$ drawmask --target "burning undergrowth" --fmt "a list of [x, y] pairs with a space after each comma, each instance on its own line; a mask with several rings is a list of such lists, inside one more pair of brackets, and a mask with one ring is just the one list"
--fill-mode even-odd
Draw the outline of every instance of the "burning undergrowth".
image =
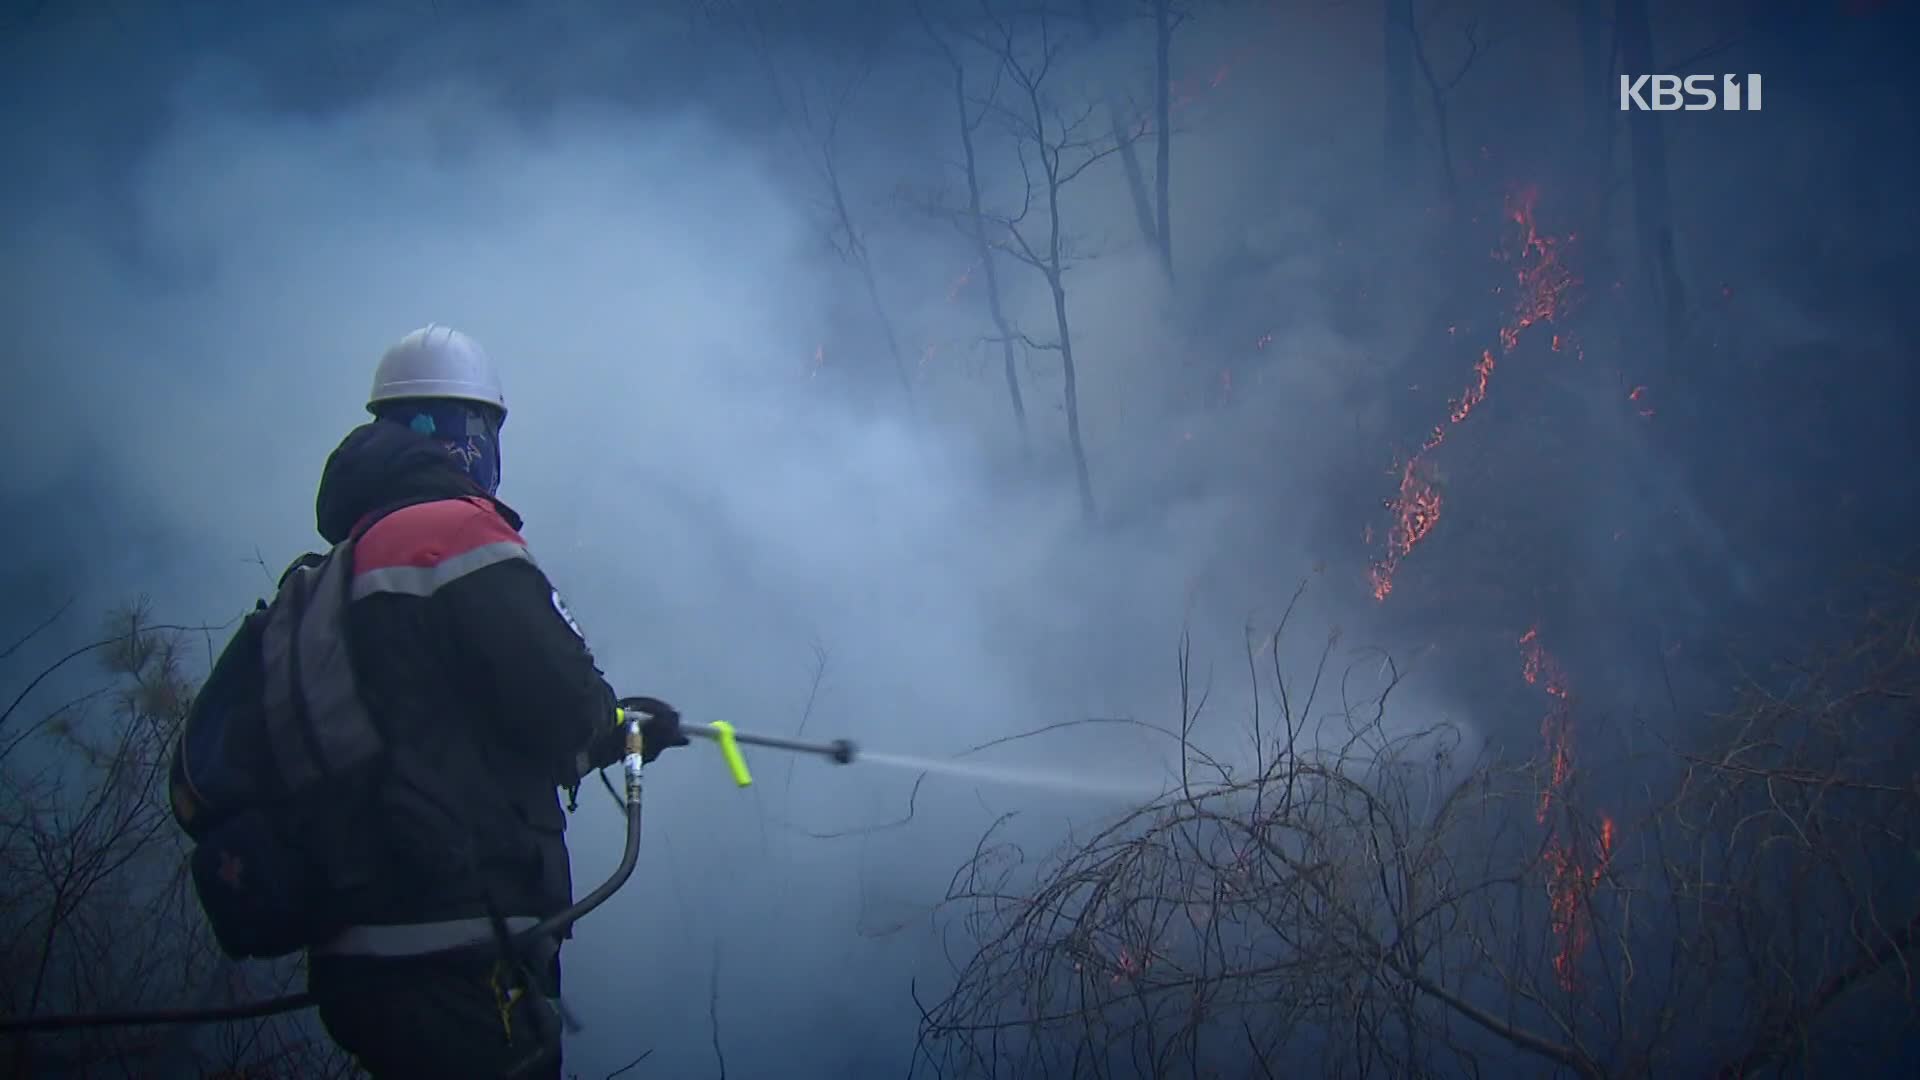
[[[1908, 572], [1876, 583], [1881, 603], [1854, 612], [1854, 631], [1777, 675], [1757, 679], [1728, 714], [1679, 726], [1705, 735], [1662, 742], [1641, 775], [1664, 778], [1617, 817], [1599, 811], [1574, 749], [1577, 688], [1535, 629], [1519, 637], [1514, 677], [1543, 697], [1542, 753], [1525, 762], [1472, 751], [1471, 733], [1441, 722], [1414, 730], [1391, 720], [1414, 713], [1397, 669], [1374, 654], [1337, 664], [1333, 639], [1302, 678], [1285, 677], [1279, 662], [1256, 678], [1270, 707], [1233, 719], [1262, 750], [1238, 764], [1200, 748], [1205, 702], [1182, 652], [1182, 769], [1170, 792], [1033, 859], [997, 821], [952, 883], [944, 913], [971, 946], [947, 996], [924, 1004], [915, 1075], [1282, 1075], [1289, 1067], [1330, 1075], [1456, 1075], [1523, 1058], [1582, 1077], [1668, 1072], [1744, 1077], [1805, 1049], [1809, 1031], [1898, 992], [1904, 958], [1920, 936], [1911, 854], [1920, 787], [1901, 763], [1911, 761], [1920, 635], [1920, 577]], [[1875, 1037], [1896, 1038], [1919, 1020], [1908, 1000]], [[1263, 662], [1277, 653], [1278, 633], [1248, 653]], [[1392, 675], [1380, 689], [1358, 691], [1382, 667]]]
[[[1482, 329], [1462, 312], [1435, 349], [1474, 348], [1428, 427], [1393, 463], [1382, 515], [1361, 531], [1369, 553], [1364, 584], [1384, 623], [1471, 629], [1504, 618], [1493, 675], [1461, 674], [1491, 726], [1511, 730], [1503, 699], [1534, 717], [1528, 745], [1416, 720], [1391, 661], [1366, 661], [1393, 674], [1383, 690], [1329, 666], [1333, 645], [1303, 680], [1274, 667], [1243, 722], [1260, 752], [1235, 766], [1201, 750], [1182, 665], [1182, 783], [1167, 795], [1034, 861], [995, 827], [956, 879], [946, 909], [974, 948], [946, 998], [925, 1008], [917, 1071], [1098, 1075], [1114, 1071], [1275, 1076], [1283, 1063], [1350, 1075], [1428, 1075], [1523, 1055], [1587, 1077], [1624, 1067], [1731, 1068], [1735, 1076], [1777, 1058], [1852, 986], [1897, 965], [1915, 931], [1886, 885], [1901, 876], [1885, 867], [1861, 890], [1864, 842], [1845, 853], [1844, 887], [1773, 902], [1774, 876], [1717, 874], [1728, 852], [1747, 844], [1750, 863], [1819, 814], [1810, 792], [1837, 775], [1852, 799], [1913, 801], [1911, 777], [1866, 780], [1826, 765], [1772, 762], [1749, 770], [1741, 755], [1805, 751], [1784, 735], [1785, 706], [1757, 691], [1745, 715], [1772, 718], [1770, 736], [1729, 721], [1707, 746], [1677, 753], [1671, 740], [1623, 773], [1590, 743], [1619, 744], [1624, 726], [1612, 666], [1556, 579], [1554, 528], [1626, 533], [1601, 512], [1577, 513], [1601, 482], [1580, 471], [1609, 447], [1579, 445], [1576, 413], [1597, 386], [1626, 426], [1659, 422], [1659, 394], [1595, 370], [1569, 318], [1583, 300], [1576, 234], [1545, 228], [1537, 188], [1510, 192], [1489, 257], [1500, 277], [1489, 293], [1499, 320]], [[1767, 836], [1746, 837], [1695, 814], [1712, 784], [1743, 786], [1736, 802], [1784, 781], [1810, 800], [1779, 808]], [[1885, 664], [1852, 671], [1835, 682], [1885, 688], [1912, 664], [1914, 626], [1869, 616]], [[1855, 928], [1854, 939], [1772, 943], [1815, 910]], [[1783, 973], [1730, 989], [1756, 944]], [[1815, 837], [1799, 836], [1800, 852], [1772, 874], [1791, 876], [1826, 857]], [[1644, 780], [1686, 774], [1680, 798], [1652, 796]], [[1856, 699], [1843, 692], [1801, 707], [1827, 715]], [[1686, 1016], [1699, 1017], [1699, 1039], [1675, 1038]], [[1476, 539], [1444, 551], [1449, 528]], [[1696, 729], [1694, 719], [1674, 715], [1671, 732]]]

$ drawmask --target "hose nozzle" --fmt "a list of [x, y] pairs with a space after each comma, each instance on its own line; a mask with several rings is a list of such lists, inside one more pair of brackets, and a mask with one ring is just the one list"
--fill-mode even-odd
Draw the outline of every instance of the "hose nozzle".
[[722, 744], [723, 749], [732, 744], [756, 746], [825, 757], [838, 764], [850, 764], [854, 759], [858, 750], [850, 739], [841, 739], [819, 742], [740, 731], [723, 722], [687, 725], [681, 729], [687, 735], [713, 740]]

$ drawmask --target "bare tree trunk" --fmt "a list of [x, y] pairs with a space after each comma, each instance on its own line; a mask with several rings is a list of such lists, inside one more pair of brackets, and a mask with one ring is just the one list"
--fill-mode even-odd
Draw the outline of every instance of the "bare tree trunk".
[[1031, 461], [1032, 451], [1029, 424], [1017, 370], [1013, 330], [1005, 314], [993, 250], [986, 233], [972, 122], [968, 109], [965, 85], [965, 66], [957, 61], [953, 62], [955, 99], [963, 148], [968, 194], [969, 230], [985, 279], [989, 311], [1002, 347], [1004, 371], [1010, 401], [1019, 432], [1023, 457]]
[[879, 294], [875, 277], [869, 260], [862, 256], [859, 263], [866, 291], [875, 315], [881, 326], [892, 363], [905, 400], [910, 410], [916, 406], [910, 375], [898, 342], [896, 330]]
[[[1666, 362], [1670, 369], [1678, 363], [1685, 333], [1686, 306], [1683, 282], [1678, 269], [1672, 223], [1669, 173], [1658, 113], [1634, 110], [1626, 115], [1630, 145], [1636, 243], [1643, 274], [1659, 308]], [[1646, 0], [1615, 0], [1615, 20], [1623, 71], [1631, 76], [1654, 71], [1652, 36]]]
[[984, 227], [976, 216], [974, 228], [978, 234], [976, 243], [982, 254], [990, 314], [1002, 344], [1004, 375], [1019, 432], [1023, 457], [1030, 461], [1032, 456], [1030, 429], [1018, 375], [1012, 328], [1004, 313], [999, 280], [992, 251], [985, 238]]
[[914, 408], [915, 402], [910, 375], [902, 354], [893, 322], [881, 299], [868, 252], [859, 238], [838, 177], [830, 146], [824, 153], [825, 171], [837, 221], [848, 240], [848, 253], [859, 269], [874, 314], [882, 329], [890, 357], [905, 400], [910, 410]]
[[882, 330], [889, 355], [909, 412], [916, 412], [910, 372], [899, 345], [897, 332], [880, 296], [869, 253], [856, 228], [837, 169], [836, 144], [838, 128], [854, 89], [866, 78], [873, 56], [865, 52], [855, 62], [856, 68], [843, 85], [834, 87], [822, 114], [815, 117], [804, 78], [789, 88], [772, 45], [781, 5], [774, 2], [725, 2], [699, 5], [703, 15], [743, 35], [750, 55], [755, 59], [787, 127], [805, 156], [819, 155], [817, 161], [830, 198], [833, 218], [830, 233], [844, 234], [845, 246], [839, 253], [857, 265], [874, 314]]
[[1577, 0], [1576, 15], [1580, 54], [1582, 121], [1570, 158], [1573, 174], [1566, 188], [1577, 199], [1578, 245], [1576, 252], [1584, 279], [1604, 285], [1590, 292], [1590, 302], [1582, 305], [1580, 337], [1590, 346], [1600, 344], [1595, 335], [1605, 335], [1610, 351], [1620, 348], [1619, 296], [1604, 284], [1617, 280], [1616, 255], [1612, 239], [1616, 163], [1613, 148], [1618, 113], [1615, 96], [1617, 40], [1610, 15], [1611, 0]]
[[[1145, 181], [1142, 167], [1135, 149], [1128, 119], [1111, 89], [1103, 85], [1099, 90], [1119, 153], [1138, 227], [1144, 240], [1159, 253], [1161, 242], [1153, 204]], [[1096, 9], [1096, 0], [1082, 0], [1082, 13], [1085, 21], [1097, 38], [1104, 32], [1104, 23]]]
[[[1069, 120], [1051, 106], [1042, 88], [1063, 48], [1049, 29], [1047, 11], [1037, 12], [1038, 38], [1033, 62], [1026, 61], [1011, 24], [996, 20], [995, 41], [989, 45], [999, 56], [1002, 74], [1020, 89], [1020, 99], [1014, 107], [1000, 110], [1019, 146], [1032, 148], [1019, 154], [1028, 198], [1017, 216], [1000, 219], [1008, 231], [1004, 251], [1041, 274], [1049, 287], [1055, 319], [1056, 340], [1044, 344], [1022, 337], [1030, 347], [1060, 350], [1064, 385], [1063, 402], [1082, 515], [1090, 524], [1098, 520], [1079, 414], [1078, 372], [1063, 280], [1071, 262], [1062, 217], [1062, 190], [1095, 164], [1126, 146], [1125, 131], [1117, 144], [1101, 147], [1088, 140], [1082, 126], [1091, 117], [1091, 110]], [[1041, 169], [1047, 219], [1045, 241], [1037, 245], [1021, 228], [1038, 187], [1032, 169]]]
[[1061, 354], [1064, 386], [1064, 403], [1071, 451], [1075, 467], [1076, 481], [1083, 517], [1090, 522], [1096, 520], [1097, 512], [1090, 481], [1090, 475], [1081, 431], [1078, 407], [1076, 365], [1066, 306], [1066, 294], [1059, 274], [1051, 273], [1048, 277], [1052, 297]]
[[1154, 237], [1164, 272], [1170, 282], [1174, 277], [1170, 228], [1171, 71], [1170, 50], [1174, 25], [1171, 15], [1170, 0], [1154, 0], [1156, 59], [1155, 110], [1156, 140], [1156, 228]]
[[1390, 188], [1403, 188], [1411, 182], [1414, 166], [1414, 144], [1417, 132], [1413, 91], [1414, 83], [1413, 28], [1406, 0], [1383, 0], [1383, 42], [1385, 85], [1384, 161], [1386, 182]]
[[1416, 19], [1414, 0], [1398, 0], [1398, 6], [1415, 66], [1427, 85], [1435, 118], [1435, 135], [1448, 204], [1456, 206], [1458, 201], [1458, 173], [1452, 157], [1449, 96], [1470, 71], [1485, 45], [1476, 30], [1477, 22], [1470, 20], [1454, 28], [1462, 35], [1466, 53], [1452, 72], [1444, 77], [1436, 71], [1429, 48], [1428, 29]]
[[1458, 179], [1451, 152], [1450, 116], [1447, 95], [1465, 73], [1472, 60], [1471, 55], [1452, 80], [1443, 80], [1437, 75], [1429, 57], [1423, 30], [1416, 21], [1413, 0], [1388, 0], [1398, 7], [1405, 26], [1412, 57], [1427, 85], [1435, 122], [1435, 137], [1447, 202], [1450, 206], [1458, 204]]
[[[1060, 197], [1062, 181], [1059, 160], [1056, 156], [1046, 164], [1049, 229], [1047, 255], [1042, 269], [1052, 297], [1063, 375], [1063, 401], [1083, 518], [1090, 522], [1098, 519], [1080, 424], [1077, 389], [1077, 370], [1066, 303]], [[1036, 95], [1035, 129], [1044, 132], [1039, 116]]]
[[1577, 19], [1582, 81], [1582, 115], [1581, 150], [1585, 165], [1597, 170], [1590, 178], [1591, 185], [1603, 198], [1611, 189], [1612, 143], [1617, 110], [1615, 103], [1615, 60], [1617, 39], [1607, 13], [1607, 0], [1577, 0]]
[[1110, 93], [1103, 92], [1114, 139], [1121, 145], [1120, 155], [1138, 227], [1147, 243], [1158, 251], [1160, 244], [1153, 208], [1140, 162], [1129, 135], [1126, 118], [1117, 101]]
[[1582, 124], [1574, 157], [1579, 170], [1585, 244], [1589, 256], [1596, 255], [1605, 244], [1604, 230], [1610, 217], [1614, 161], [1612, 147], [1617, 111], [1614, 98], [1616, 37], [1607, 14], [1608, 0], [1578, 0], [1577, 17], [1582, 83]]

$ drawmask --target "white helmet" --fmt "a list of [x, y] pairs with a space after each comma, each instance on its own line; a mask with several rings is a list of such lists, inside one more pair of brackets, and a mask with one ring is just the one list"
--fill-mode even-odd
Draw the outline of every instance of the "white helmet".
[[431, 324], [406, 335], [385, 352], [376, 370], [367, 409], [375, 413], [383, 402], [411, 399], [449, 399], [480, 402], [498, 409], [503, 422], [508, 409], [498, 374], [486, 352], [472, 338], [455, 329], [439, 324]]

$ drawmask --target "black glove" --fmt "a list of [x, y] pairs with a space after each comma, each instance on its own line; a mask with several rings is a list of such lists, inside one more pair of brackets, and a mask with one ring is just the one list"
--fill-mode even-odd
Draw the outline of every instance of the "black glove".
[[652, 697], [627, 697], [618, 702], [619, 707], [629, 713], [641, 713], [644, 717], [641, 726], [643, 745], [642, 761], [650, 764], [666, 749], [689, 745], [690, 739], [681, 731], [681, 715], [670, 705]]
[[[681, 730], [681, 716], [671, 705], [651, 697], [631, 697], [618, 700], [618, 706], [628, 714], [640, 714], [643, 748], [642, 763], [651, 763], [667, 748], [689, 745], [689, 739]], [[622, 722], [614, 724], [595, 735], [585, 754], [584, 769], [579, 770], [582, 774], [610, 766], [620, 761], [626, 754], [626, 725]]]

